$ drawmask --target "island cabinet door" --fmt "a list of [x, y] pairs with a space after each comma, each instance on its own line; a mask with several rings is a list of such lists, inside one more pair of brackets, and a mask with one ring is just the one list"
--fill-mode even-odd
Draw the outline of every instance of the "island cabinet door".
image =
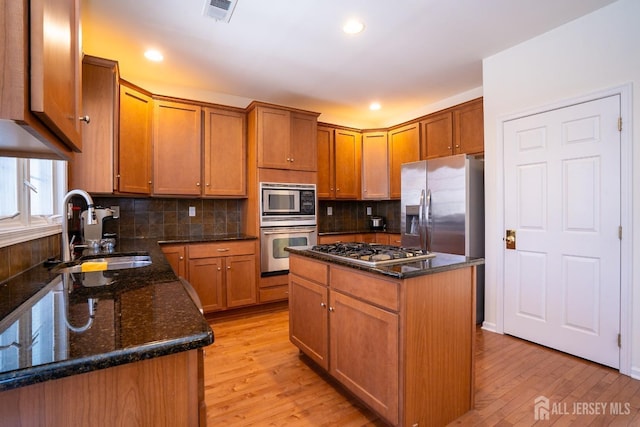
[[398, 315], [337, 292], [333, 291], [330, 294], [329, 316], [330, 332], [330, 373], [356, 395], [393, 425], [397, 425], [399, 421], [399, 350]]
[[328, 292], [327, 288], [296, 275], [292, 274], [289, 277], [289, 305], [290, 339], [296, 346], [325, 370], [329, 370], [328, 357]]

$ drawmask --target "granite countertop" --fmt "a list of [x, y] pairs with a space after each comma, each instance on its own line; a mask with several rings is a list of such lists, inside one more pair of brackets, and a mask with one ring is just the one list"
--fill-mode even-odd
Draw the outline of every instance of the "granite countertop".
[[323, 261], [353, 268], [366, 272], [382, 275], [398, 279], [406, 279], [420, 276], [428, 274], [433, 274], [465, 267], [484, 264], [484, 258], [476, 258], [453, 254], [441, 253], [434, 252], [434, 257], [426, 260], [381, 266], [372, 267], [351, 263], [346, 259], [341, 259], [320, 253], [310, 251], [308, 247], [287, 247], [286, 250], [292, 253]]
[[[148, 252], [153, 264], [138, 268], [74, 274], [56, 274], [41, 264], [6, 282], [0, 284], [0, 391], [67, 376], [203, 347], [213, 342], [213, 332], [163, 255], [159, 243], [186, 243], [254, 239], [256, 237], [241, 235], [222, 235], [193, 238], [178, 236], [163, 239], [159, 242], [153, 239], [119, 239], [115, 252], [126, 253]], [[93, 307], [94, 317], [90, 321], [89, 306]]]

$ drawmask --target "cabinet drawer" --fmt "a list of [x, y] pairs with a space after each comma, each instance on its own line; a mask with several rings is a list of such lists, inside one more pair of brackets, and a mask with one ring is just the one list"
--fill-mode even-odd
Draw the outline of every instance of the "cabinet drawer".
[[266, 288], [259, 288], [259, 300], [261, 303], [275, 301], [284, 300], [288, 298], [289, 294], [289, 289], [288, 285], [282, 285]]
[[299, 276], [324, 285], [328, 285], [328, 275], [329, 265], [323, 262], [314, 260], [307, 258], [294, 255], [290, 257], [290, 267], [289, 265], [290, 272]]
[[383, 280], [361, 271], [357, 271], [347, 268], [337, 267], [332, 265], [330, 271], [330, 288], [337, 290], [357, 298], [394, 311], [399, 311], [399, 289], [400, 283], [397, 281]]
[[255, 253], [255, 241], [251, 240], [252, 241], [240, 241], [190, 244], [188, 247], [188, 255], [189, 259], [206, 258], [220, 256], [250, 255]]

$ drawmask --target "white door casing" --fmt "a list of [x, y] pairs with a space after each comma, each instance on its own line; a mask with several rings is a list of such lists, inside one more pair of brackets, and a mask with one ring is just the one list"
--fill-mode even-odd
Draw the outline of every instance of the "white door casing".
[[616, 368], [620, 366], [618, 339], [620, 324], [621, 246], [618, 232], [621, 224], [620, 143], [621, 137], [618, 128], [620, 113], [620, 94], [606, 97], [503, 122], [504, 212], [504, 228], [516, 230], [516, 250], [504, 249], [504, 332]]

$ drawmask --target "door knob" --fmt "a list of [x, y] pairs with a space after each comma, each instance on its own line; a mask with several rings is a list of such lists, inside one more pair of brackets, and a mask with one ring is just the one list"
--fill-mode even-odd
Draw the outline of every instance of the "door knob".
[[508, 229], [510, 230], [506, 230], [505, 243], [506, 241], [506, 249], [510, 249], [515, 250], [516, 248], [516, 232], [517, 231], [513, 230]]

